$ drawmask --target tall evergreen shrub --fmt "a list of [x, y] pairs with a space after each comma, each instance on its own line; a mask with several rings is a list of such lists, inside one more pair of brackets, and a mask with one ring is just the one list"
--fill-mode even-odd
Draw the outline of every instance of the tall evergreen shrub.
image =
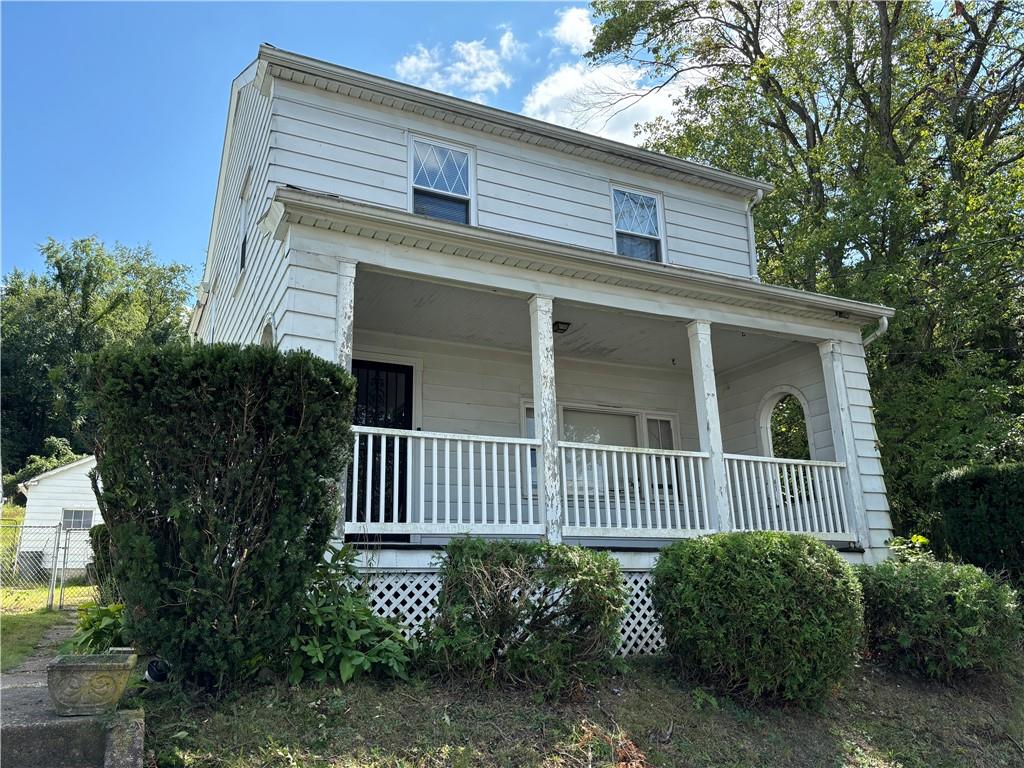
[[996, 465], [985, 465], [949, 471], [938, 477], [934, 483], [935, 501], [943, 519], [946, 544], [953, 556], [992, 572], [1002, 572], [1019, 585], [1024, 585], [1024, 463], [1008, 463]]
[[111, 538], [114, 575], [126, 605], [126, 629], [140, 647], [167, 659], [180, 678], [217, 693], [262, 667], [284, 665], [295, 612], [318, 561], [323, 557], [338, 511], [337, 481], [350, 455], [354, 380], [342, 368], [303, 352], [283, 353], [267, 348], [216, 344], [105, 350], [92, 358], [87, 379], [91, 417], [95, 420], [97, 470], [103, 486], [94, 485]]

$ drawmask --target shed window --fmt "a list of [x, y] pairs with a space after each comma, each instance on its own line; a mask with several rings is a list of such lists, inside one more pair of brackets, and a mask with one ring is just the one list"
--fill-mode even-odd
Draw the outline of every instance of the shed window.
[[613, 189], [616, 241], [616, 251], [620, 256], [645, 261], [659, 261], [661, 257], [660, 250], [661, 244], [657, 197], [636, 192], [619, 189]]
[[82, 509], [63, 509], [62, 524], [64, 530], [74, 530], [89, 529], [92, 525], [93, 511]]
[[420, 215], [465, 224], [470, 223], [470, 153], [458, 149], [414, 139], [412, 149], [413, 212]]

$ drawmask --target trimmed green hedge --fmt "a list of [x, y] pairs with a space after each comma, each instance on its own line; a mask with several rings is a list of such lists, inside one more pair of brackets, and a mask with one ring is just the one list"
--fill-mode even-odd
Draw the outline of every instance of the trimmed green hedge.
[[934, 483], [935, 501], [944, 521], [946, 545], [954, 556], [992, 572], [1005, 572], [1016, 584], [1024, 584], [1024, 463], [994, 464], [954, 470], [943, 474]]
[[914, 557], [894, 557], [874, 566], [860, 566], [858, 572], [864, 594], [867, 651], [870, 656], [895, 668], [932, 679], [948, 681], [965, 672], [1002, 669], [1012, 660], [1021, 641], [1021, 616], [1015, 591], [974, 566], [939, 562], [925, 554]]
[[114, 576], [126, 605], [126, 630], [140, 648], [166, 659], [178, 677], [214, 693], [266, 666], [286, 666], [295, 614], [318, 562], [323, 558], [338, 512], [338, 480], [350, 454], [354, 379], [340, 367], [304, 352], [283, 353], [263, 347], [215, 344], [104, 350], [91, 359], [87, 379], [90, 413], [95, 425], [97, 468], [103, 490], [94, 485], [111, 538]]
[[429, 669], [444, 676], [466, 678], [485, 684], [495, 681], [525, 685], [555, 695], [592, 679], [610, 664], [619, 639], [618, 629], [625, 607], [625, 589], [618, 563], [612, 555], [576, 547], [528, 542], [487, 541], [469, 538], [450, 541], [440, 564], [441, 590], [437, 612], [422, 634], [422, 659]]
[[653, 571], [652, 598], [661, 621], [668, 649], [685, 675], [746, 698], [760, 698], [816, 706], [847, 678], [853, 668], [864, 628], [860, 586], [850, 566], [832, 549], [815, 538], [787, 534], [758, 532], [754, 533], [725, 533], [679, 542], [663, 550]]

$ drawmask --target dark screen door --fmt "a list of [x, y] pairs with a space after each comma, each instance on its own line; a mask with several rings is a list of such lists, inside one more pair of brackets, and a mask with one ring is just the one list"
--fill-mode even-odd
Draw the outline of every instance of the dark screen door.
[[[405, 365], [353, 359], [352, 372], [357, 382], [356, 404], [353, 419], [354, 425], [397, 429], [412, 429], [413, 367]], [[382, 441], [377, 437], [371, 442], [369, 435], [356, 435], [359, 442], [360, 465], [359, 499], [353, 511], [352, 481], [351, 472], [348, 481], [348, 519], [358, 522], [366, 522], [366, 499], [370, 500], [371, 520], [376, 521], [382, 492], [387, 522], [406, 522], [407, 516], [405, 488], [408, 469], [406, 465], [406, 438], [398, 438], [398, 485], [394, 487], [395, 471], [394, 438], [387, 438], [387, 450], [382, 450]], [[394, 536], [373, 536], [374, 540], [391, 540]], [[384, 464], [383, 487], [380, 482], [382, 461]], [[397, 496], [397, 520], [393, 503]]]

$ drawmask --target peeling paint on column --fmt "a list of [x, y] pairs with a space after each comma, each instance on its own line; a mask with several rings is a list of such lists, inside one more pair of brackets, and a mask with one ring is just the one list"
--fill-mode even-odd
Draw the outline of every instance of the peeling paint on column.
[[354, 309], [354, 285], [356, 269], [356, 263], [339, 259], [336, 304], [336, 362], [347, 370], [351, 371], [353, 349]]
[[560, 543], [562, 536], [562, 523], [558, 453], [558, 431], [552, 322], [553, 318], [553, 302], [550, 297], [534, 296], [530, 299], [534, 412], [537, 437], [540, 441], [538, 465], [541, 469], [540, 498], [541, 508], [545, 516], [547, 537], [551, 543]]
[[708, 495], [709, 517], [720, 531], [731, 530], [732, 524], [717, 394], [717, 389], [711, 342], [711, 326], [708, 321], [696, 320], [687, 325], [696, 408], [700, 449], [709, 456], [707, 466], [707, 484], [712, 492]]

